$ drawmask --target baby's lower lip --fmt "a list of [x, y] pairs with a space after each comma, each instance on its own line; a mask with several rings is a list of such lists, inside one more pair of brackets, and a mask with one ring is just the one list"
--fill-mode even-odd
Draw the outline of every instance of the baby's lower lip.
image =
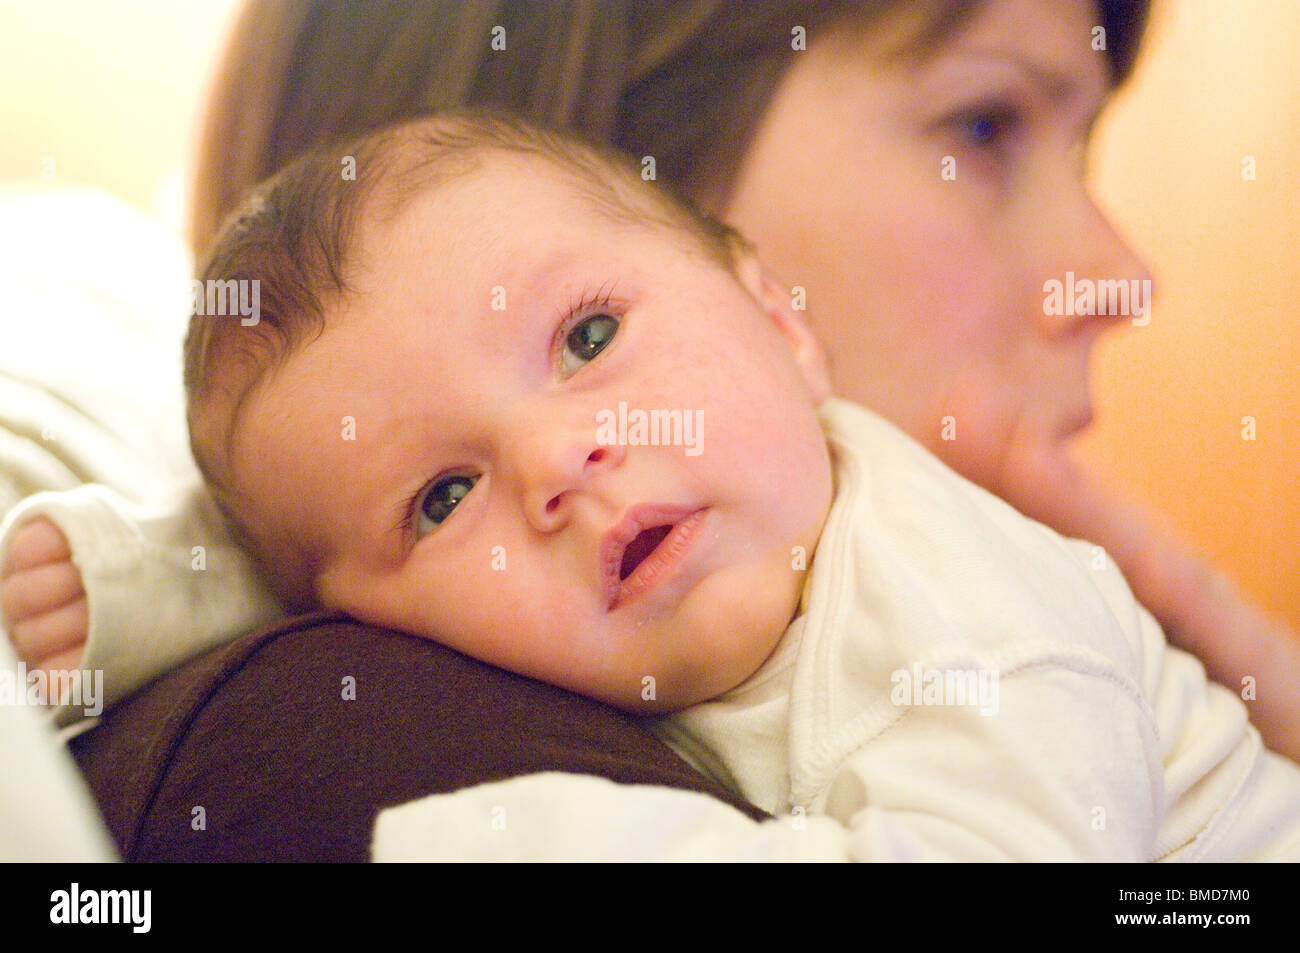
[[693, 512], [675, 524], [672, 529], [633, 571], [618, 586], [609, 607], [609, 611], [624, 607], [661, 585], [673, 576], [691, 550], [707, 514], [707, 509], [700, 509]]

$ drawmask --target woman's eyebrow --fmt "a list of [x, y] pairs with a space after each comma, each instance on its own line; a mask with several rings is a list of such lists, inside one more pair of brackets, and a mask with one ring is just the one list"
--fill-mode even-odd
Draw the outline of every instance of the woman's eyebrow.
[[[1091, 138], [1092, 130], [1105, 107], [1111, 90], [1110, 82], [1106, 79], [1094, 92], [1076, 72], [1060, 69], [1032, 58], [1019, 50], [1002, 47], [956, 46], [952, 51], [961, 56], [992, 61], [1011, 67], [1026, 77], [1053, 106], [1066, 106], [1075, 102], [1080, 109], [1080, 121], [1085, 140]], [[1081, 110], [1086, 106], [1086, 114]]]
[[1062, 102], [1068, 100], [1080, 90], [1081, 84], [1074, 75], [1033, 59], [1017, 50], [997, 47], [974, 47], [958, 46], [953, 51], [973, 58], [995, 60], [1012, 65], [1027, 76], [1053, 102]]

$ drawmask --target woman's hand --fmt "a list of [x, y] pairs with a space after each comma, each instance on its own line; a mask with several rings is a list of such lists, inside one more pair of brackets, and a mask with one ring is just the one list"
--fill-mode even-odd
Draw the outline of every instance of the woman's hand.
[[50, 520], [38, 517], [22, 525], [13, 536], [0, 585], [0, 611], [18, 655], [29, 667], [51, 673], [79, 668], [88, 634], [88, 608], [80, 572], [74, 564], [66, 537]]
[[1136, 504], [1107, 493], [1061, 450], [1057, 461], [1051, 452], [1023, 453], [1004, 495], [1025, 513], [1069, 535], [1090, 540], [1103, 546], [1121, 569], [1138, 600], [1157, 618], [1170, 642], [1199, 657], [1212, 678], [1244, 697], [1251, 719], [1271, 748], [1300, 763], [1300, 639], [1285, 625], [1250, 605], [1227, 577], [1194, 553], [1172, 530]]
[[1171, 643], [1197, 656], [1213, 679], [1243, 697], [1251, 720], [1270, 748], [1300, 763], [1300, 635], [1248, 603], [1232, 583], [1145, 508], [1103, 488], [1070, 454], [1065, 443], [1017, 408], [990, 406], [987, 395], [1006, 391], [972, 379], [946, 396], [943, 406], [958, 421], [955, 441], [931, 440], [930, 447], [958, 472], [998, 494], [1018, 510], [1068, 536], [1088, 540], [1102, 546], [1124, 575], [1137, 600], [1157, 619]]

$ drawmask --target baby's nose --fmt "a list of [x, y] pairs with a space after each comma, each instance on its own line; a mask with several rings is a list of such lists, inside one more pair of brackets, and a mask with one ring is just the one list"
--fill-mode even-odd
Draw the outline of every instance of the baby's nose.
[[625, 448], [597, 443], [594, 426], [585, 433], [573, 433], [557, 436], [547, 442], [539, 441], [536, 451], [523, 461], [524, 508], [529, 522], [539, 531], [550, 532], [560, 528], [568, 518], [571, 500], [573, 495], [588, 492], [598, 475], [621, 464], [625, 456]]

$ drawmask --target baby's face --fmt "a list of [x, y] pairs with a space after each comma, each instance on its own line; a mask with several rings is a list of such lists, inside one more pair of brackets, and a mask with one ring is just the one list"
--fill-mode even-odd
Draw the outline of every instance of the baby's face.
[[678, 236], [646, 226], [615, 225], [591, 212], [572, 185], [540, 161], [492, 160], [482, 172], [420, 195], [389, 223], [367, 223], [353, 297], [330, 316], [327, 329], [254, 393], [234, 448], [236, 472], [254, 517], [311, 546], [321, 557], [315, 587], [323, 603], [366, 621], [430, 638], [488, 662], [647, 715], [711, 698], [739, 684], [767, 658], [793, 615], [831, 496], [831, 464], [815, 411], [827, 388], [818, 348], [785, 297], [747, 265], [740, 280]]

